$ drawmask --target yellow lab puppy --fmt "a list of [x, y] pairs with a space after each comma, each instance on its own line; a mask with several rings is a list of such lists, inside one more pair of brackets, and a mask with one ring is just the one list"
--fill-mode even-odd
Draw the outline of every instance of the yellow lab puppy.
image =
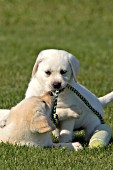
[[62, 143], [54, 144], [52, 141], [50, 136], [48, 132], [53, 130], [55, 129], [55, 125], [53, 123], [50, 119], [52, 108], [52, 104], [54, 100], [54, 98], [52, 92], [48, 92], [43, 95], [38, 97], [31, 97], [22, 101], [14, 107], [11, 110], [9, 114], [8, 118], [6, 122], [6, 126], [2, 128], [0, 128], [0, 142], [4, 142], [5, 143], [7, 142], [13, 144], [28, 145], [35, 146], [58, 147], [62, 147], [67, 146], [69, 150], [75, 150], [82, 149], [82, 147], [78, 142], [72, 143]]

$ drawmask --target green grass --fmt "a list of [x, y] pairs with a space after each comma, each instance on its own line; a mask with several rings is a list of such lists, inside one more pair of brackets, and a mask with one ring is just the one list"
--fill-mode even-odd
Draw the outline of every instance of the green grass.
[[[9, 108], [13, 106], [23, 98], [31, 75], [33, 65], [35, 61], [36, 57], [40, 50], [48, 48], [55, 48], [67, 50], [75, 55], [80, 61], [81, 65], [78, 77], [79, 82], [84, 85], [90, 90], [98, 96], [103, 95], [113, 90], [113, 0], [93, 0], [95, 1], [87, 0], [38, 0], [40, 1], [34, 0], [0, 0], [0, 108]], [[97, 170], [103, 169], [104, 170], [113, 170], [113, 138], [108, 147], [101, 149], [88, 149], [80, 135], [78, 135], [76, 140], [80, 140], [84, 145], [84, 150], [77, 152], [68, 152], [62, 149], [47, 149], [22, 147], [3, 144], [0, 145], [0, 170], [28, 170], [43, 169], [60, 170], [66, 169], [70, 170], [74, 169], [81, 170], [88, 170], [92, 169]], [[107, 107], [105, 109], [105, 120], [109, 126], [113, 129], [113, 102]]]

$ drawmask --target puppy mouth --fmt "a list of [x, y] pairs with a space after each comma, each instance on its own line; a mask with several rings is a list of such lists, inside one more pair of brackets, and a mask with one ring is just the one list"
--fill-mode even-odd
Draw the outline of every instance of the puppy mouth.
[[59, 91], [59, 93], [63, 92], [66, 87], [66, 86], [61, 88], [57, 89], [59, 88], [53, 89], [50, 91], [53, 92], [54, 95], [56, 91]]
[[67, 84], [63, 85], [59, 86], [61, 87], [54, 87], [53, 85], [49, 87], [50, 90], [49, 91], [53, 92], [53, 94], [57, 91], [61, 92], [65, 90], [63, 89], [65, 89]]

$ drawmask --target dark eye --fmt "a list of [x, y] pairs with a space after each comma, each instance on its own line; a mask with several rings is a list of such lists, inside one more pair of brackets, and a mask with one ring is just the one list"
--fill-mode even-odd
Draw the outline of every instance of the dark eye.
[[48, 92], [50, 96], [54, 96], [54, 93], [51, 91]]
[[47, 71], [44, 72], [48, 75], [51, 75], [51, 73], [49, 70]]
[[45, 104], [47, 103], [43, 100], [41, 101]]
[[65, 74], [67, 71], [68, 70], [60, 70], [60, 74]]

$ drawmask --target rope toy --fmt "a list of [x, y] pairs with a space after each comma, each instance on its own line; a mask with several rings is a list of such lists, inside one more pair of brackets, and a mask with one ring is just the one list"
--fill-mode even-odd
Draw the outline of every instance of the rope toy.
[[95, 131], [91, 138], [89, 142], [89, 147], [91, 148], [98, 147], [102, 147], [107, 146], [110, 140], [112, 135], [112, 131], [110, 127], [106, 124], [105, 123], [103, 118], [99, 112], [91, 106], [91, 105], [84, 96], [81, 95], [79, 91], [78, 91], [73, 87], [71, 85], [67, 84], [67, 88], [74, 92], [86, 105], [97, 117], [98, 115], [98, 119], [99, 118], [101, 123], [100, 125], [96, 127]]
[[52, 119], [54, 123], [54, 124], [58, 124], [59, 121], [58, 116], [56, 113], [56, 109], [57, 105], [58, 96], [60, 92], [59, 90], [56, 90], [54, 95], [55, 97], [54, 105], [52, 111]]
[[[80, 94], [80, 92], [70, 85], [68, 83], [66, 87], [70, 90], [74, 92], [86, 105], [91, 111], [93, 111], [94, 114], [97, 115], [101, 122], [101, 124], [105, 124], [105, 123], [102, 116], [101, 115], [97, 110], [93, 108], [86, 98]], [[54, 96], [55, 94], [55, 100], [54, 105], [52, 111], [52, 119], [55, 124], [57, 124], [59, 120], [58, 117], [58, 115], [56, 113], [57, 102], [59, 93], [65, 90], [63, 89], [61, 90], [56, 90]]]
[[101, 122], [101, 124], [104, 124], [104, 122], [103, 118], [99, 112], [91, 106], [91, 105], [86, 98], [81, 95], [79, 91], [78, 91], [73, 87], [71, 85], [67, 84], [67, 88], [74, 92], [86, 105], [91, 111], [93, 111], [94, 114], [97, 115]]
[[[80, 92], [70, 85], [68, 83], [66, 87], [70, 90], [74, 92], [86, 105], [95, 115], [97, 115], [100, 120], [101, 124], [97, 127], [96, 128], [94, 133], [91, 138], [89, 142], [89, 146], [90, 148], [99, 147], [103, 147], [107, 145], [108, 145], [109, 142], [112, 135], [112, 131], [111, 130], [105, 123], [102, 116], [101, 115], [95, 108], [93, 108], [86, 98], [80, 94]], [[56, 90], [54, 96], [55, 94], [55, 100], [52, 112], [52, 119], [55, 124], [58, 124], [59, 121], [58, 116], [56, 113], [57, 102], [59, 93], [65, 90], [63, 89], [61, 90]]]

